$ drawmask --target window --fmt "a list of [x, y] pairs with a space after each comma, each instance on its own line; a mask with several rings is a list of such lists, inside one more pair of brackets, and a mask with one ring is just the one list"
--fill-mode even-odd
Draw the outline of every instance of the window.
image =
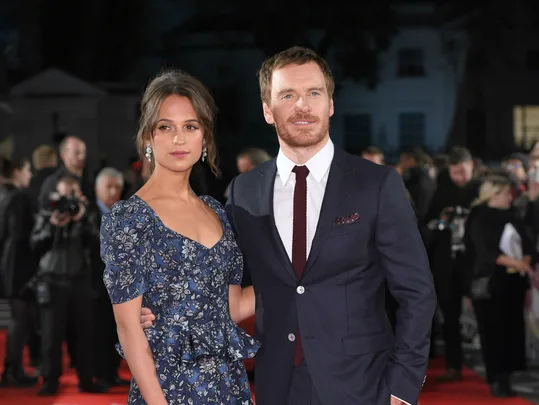
[[528, 149], [537, 141], [539, 141], [539, 106], [516, 106], [513, 111], [514, 121], [514, 141], [516, 145]]
[[425, 143], [425, 113], [401, 113], [399, 116], [399, 135], [400, 147], [404, 149], [408, 147], [417, 146], [422, 147]]
[[423, 57], [423, 51], [418, 48], [404, 48], [399, 50], [398, 59], [398, 77], [416, 77], [425, 76], [425, 73]]
[[352, 153], [359, 153], [364, 148], [370, 145], [372, 141], [372, 119], [371, 114], [362, 113], [360, 114], [355, 114], [345, 115], [344, 118], [345, 136], [346, 150]]

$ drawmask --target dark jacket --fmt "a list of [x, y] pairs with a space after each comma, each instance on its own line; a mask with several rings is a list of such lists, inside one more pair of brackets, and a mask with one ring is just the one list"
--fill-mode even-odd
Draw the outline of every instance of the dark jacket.
[[[396, 171], [348, 154], [336, 147], [316, 231], [303, 276], [298, 280], [279, 235], [273, 214], [273, 189], [277, 171], [275, 159], [261, 165], [233, 180], [226, 210], [244, 257], [246, 271], [250, 272], [257, 299], [256, 316], [256, 336], [263, 344], [256, 358], [256, 385], [257, 405], [285, 404], [292, 373], [296, 334], [299, 329], [308, 370], [321, 402], [325, 405], [389, 404], [391, 394], [413, 404], [417, 402], [427, 368], [429, 353], [429, 333], [436, 302], [432, 279], [421, 237], [416, 226], [416, 219], [406, 195], [402, 179]], [[399, 332], [394, 336], [385, 311], [385, 282], [399, 304], [397, 316]], [[347, 222], [339, 223], [338, 218], [355, 218]]]
[[2, 295], [8, 297], [18, 295], [26, 284], [36, 271], [36, 260], [30, 249], [29, 240], [34, 221], [33, 211], [34, 207], [32, 199], [25, 190], [18, 189], [11, 184], [5, 184], [0, 187], [0, 263]]
[[[91, 276], [91, 265], [88, 246], [96, 236], [95, 230], [89, 223], [86, 214], [79, 222], [71, 221], [66, 226], [58, 227], [51, 224], [49, 214], [42, 211], [37, 216], [30, 240], [31, 246], [40, 259], [38, 271], [38, 277], [45, 278], [51, 282], [68, 283], [74, 280], [86, 279], [90, 284]], [[49, 263], [54, 263], [53, 267]]]
[[[429, 255], [431, 268], [437, 290], [437, 294], [440, 301], [452, 298], [455, 294], [459, 294], [464, 287], [467, 269], [460, 262], [462, 258], [462, 254], [453, 255], [452, 248], [452, 235], [451, 228], [448, 227], [441, 231], [437, 230], [430, 230], [426, 233], [425, 242]], [[458, 206], [469, 209], [474, 200], [478, 197], [481, 184], [481, 180], [477, 179], [472, 179], [465, 187], [459, 187], [452, 182], [447, 172], [440, 174], [437, 188], [432, 200], [430, 208], [426, 218], [426, 222], [439, 219], [442, 212], [445, 208]]]
[[404, 182], [407, 189], [413, 202], [420, 229], [425, 225], [425, 221], [434, 194], [436, 190], [436, 182], [430, 175], [427, 168], [417, 166], [406, 171], [403, 177]]
[[35, 209], [37, 214], [38, 206], [38, 202], [43, 184], [48, 177], [55, 173], [59, 169], [57, 167], [53, 167], [49, 168], [37, 169], [33, 175], [28, 188], [28, 193], [32, 199], [35, 205]]
[[80, 184], [81, 190], [84, 196], [91, 202], [95, 200], [94, 181], [88, 176], [87, 172], [84, 172], [82, 177], [78, 177], [69, 172], [65, 166], [61, 166], [52, 174], [47, 177], [43, 183], [39, 195], [38, 204], [40, 209], [48, 209], [51, 193], [55, 192], [57, 183], [60, 178], [66, 175], [70, 175], [78, 179]]

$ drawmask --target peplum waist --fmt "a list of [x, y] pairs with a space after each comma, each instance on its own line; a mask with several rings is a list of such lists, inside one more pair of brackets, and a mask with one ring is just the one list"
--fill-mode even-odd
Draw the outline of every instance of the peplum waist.
[[[205, 320], [195, 321], [181, 321], [176, 317], [155, 322], [153, 327], [144, 330], [155, 360], [166, 358], [169, 364], [192, 363], [205, 356], [225, 358], [230, 361], [240, 361], [253, 358], [260, 347], [260, 343], [244, 331], [231, 320], [225, 321], [216, 321], [202, 322]], [[121, 345], [117, 343], [116, 347], [120, 355], [125, 358]]]

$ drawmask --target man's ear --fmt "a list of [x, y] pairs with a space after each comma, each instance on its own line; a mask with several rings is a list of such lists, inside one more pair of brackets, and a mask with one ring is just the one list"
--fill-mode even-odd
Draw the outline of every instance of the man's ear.
[[273, 115], [268, 105], [264, 102], [263, 103], [263, 112], [265, 120], [268, 124], [273, 125], [275, 122]]

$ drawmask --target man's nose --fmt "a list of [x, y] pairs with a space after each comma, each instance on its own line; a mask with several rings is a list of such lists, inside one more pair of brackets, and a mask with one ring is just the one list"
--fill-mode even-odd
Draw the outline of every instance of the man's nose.
[[297, 100], [296, 105], [296, 109], [300, 111], [310, 111], [310, 105], [306, 98], [302, 97], [301, 97]]

